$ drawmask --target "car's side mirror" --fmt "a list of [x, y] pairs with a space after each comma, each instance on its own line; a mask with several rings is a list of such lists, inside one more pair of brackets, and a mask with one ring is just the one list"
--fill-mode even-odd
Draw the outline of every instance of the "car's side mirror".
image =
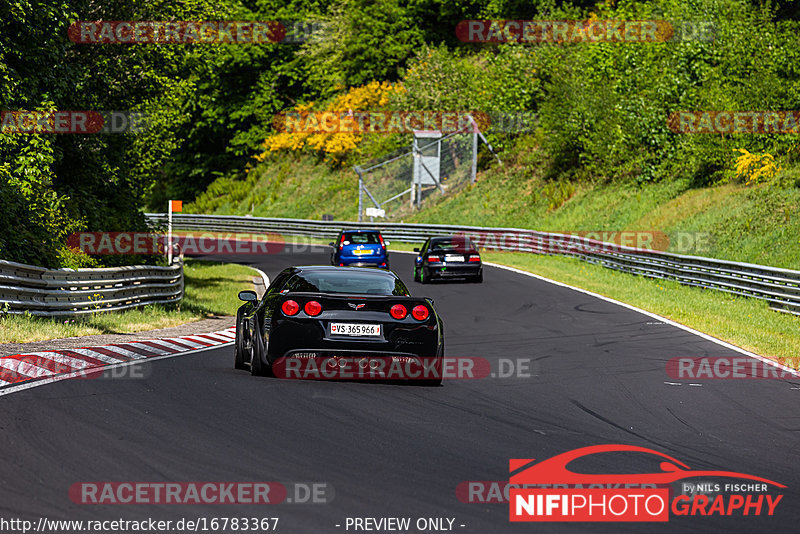
[[329, 242], [328, 245], [332, 247], [336, 247], [335, 246], [334, 242]]
[[420, 249], [418, 248], [413, 248], [413, 251], [416, 252], [420, 252]]
[[238, 297], [241, 300], [247, 302], [257, 301], [258, 299], [257, 295], [255, 291], [249, 290], [244, 290], [239, 292]]

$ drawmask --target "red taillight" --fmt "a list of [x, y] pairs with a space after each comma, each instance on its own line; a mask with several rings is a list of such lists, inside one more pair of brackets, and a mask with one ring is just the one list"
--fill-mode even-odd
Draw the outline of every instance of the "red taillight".
[[440, 256], [429, 256], [428, 258], [428, 262], [430, 263], [435, 262], [440, 262], [441, 260]]
[[296, 301], [292, 300], [285, 300], [281, 306], [283, 313], [289, 316], [293, 316], [300, 312], [300, 306]]
[[379, 234], [379, 240], [382, 247], [385, 248], [385, 245], [384, 240], [381, 234]]
[[310, 316], [315, 316], [319, 315], [322, 311], [322, 307], [320, 303], [312, 300], [306, 303], [304, 307], [305, 313]]
[[341, 243], [340, 241], [339, 250], [342, 250], [344, 245], [344, 239]]
[[480, 262], [481, 260], [479, 255], [470, 255], [468, 261], [471, 262]]
[[412, 310], [412, 316], [417, 320], [421, 321], [426, 320], [429, 316], [429, 311], [427, 307], [423, 305], [416, 305]]
[[396, 304], [391, 307], [390, 311], [390, 315], [394, 318], [400, 320], [405, 318], [408, 313], [406, 307], [401, 304]]

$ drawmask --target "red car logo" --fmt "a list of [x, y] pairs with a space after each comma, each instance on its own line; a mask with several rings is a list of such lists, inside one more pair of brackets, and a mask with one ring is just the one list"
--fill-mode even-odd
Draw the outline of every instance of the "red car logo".
[[[666, 454], [647, 448], [628, 445], [611, 444], [585, 447], [566, 452], [532, 465], [534, 459], [509, 459], [509, 471], [516, 474], [511, 475], [509, 482], [513, 484], [640, 484], [668, 484], [685, 478], [702, 477], [725, 477], [745, 479], [767, 483], [782, 488], [786, 486], [765, 478], [731, 471], [701, 470], [692, 470], [689, 466]], [[589, 474], [577, 473], [568, 469], [567, 464], [581, 457], [604, 452], [640, 452], [659, 456], [667, 460], [660, 463], [661, 472], [642, 474]]]

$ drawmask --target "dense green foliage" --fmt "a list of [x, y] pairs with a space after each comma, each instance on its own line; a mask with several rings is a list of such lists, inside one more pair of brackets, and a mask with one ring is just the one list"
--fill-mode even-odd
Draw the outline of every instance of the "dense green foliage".
[[[296, 177], [280, 175], [263, 190], [247, 192], [256, 178], [270, 171], [270, 161], [258, 164], [253, 158], [273, 131], [273, 115], [296, 106], [331, 101], [351, 89], [377, 80], [403, 86], [386, 105], [387, 109], [474, 110], [498, 113], [535, 112], [539, 119], [535, 133], [488, 132], [496, 149], [518, 152], [525, 171], [556, 184], [543, 186], [557, 208], [583, 182], [607, 181], [639, 184], [675, 179], [694, 187], [732, 180], [773, 182], [783, 188], [797, 183], [797, 135], [678, 135], [667, 129], [666, 117], [676, 110], [800, 110], [800, 28], [797, 1], [727, 0], [590, 1], [520, 0], [301, 0], [201, 0], [171, 1], [0, 0], [0, 110], [133, 110], [149, 114], [149, 129], [136, 135], [0, 135], [0, 258], [52, 266], [85, 265], [94, 261], [65, 249], [65, 236], [80, 229], [113, 231], [145, 229], [144, 209], [161, 210], [169, 197], [190, 201], [208, 189], [198, 204], [217, 210], [226, 191], [237, 192], [233, 204], [248, 203], [251, 212], [273, 212], [265, 206], [291, 205], [284, 197]], [[458, 41], [454, 30], [459, 21], [477, 18], [518, 19], [591, 19], [663, 19], [713, 22], [716, 39], [712, 41], [646, 44], [469, 44]], [[321, 28], [303, 43], [156, 45], [93, 45], [72, 43], [66, 30], [75, 20], [273, 20], [318, 22]], [[389, 137], [364, 139], [346, 163], [376, 155], [403, 142]], [[321, 202], [327, 190], [342, 205], [348, 181], [340, 180], [314, 198]], [[492, 163], [488, 157], [480, 163], [486, 171]], [[133, 260], [102, 258], [103, 263]]]
[[[423, 51], [413, 62], [403, 81], [407, 90], [404, 106], [440, 109], [468, 108], [492, 112], [532, 110], [539, 114], [538, 142], [545, 153], [549, 177], [555, 179], [649, 181], [686, 176], [699, 185], [729, 179], [736, 147], [776, 155], [786, 167], [793, 165], [797, 157], [797, 135], [697, 134], [675, 134], [666, 127], [669, 114], [681, 110], [800, 110], [800, 46], [797, 20], [775, 21], [777, 8], [754, 6], [739, 1], [705, 0], [689, 4], [675, 0], [655, 2], [606, 2], [589, 11], [597, 19], [711, 21], [715, 40], [645, 44], [629, 43], [517, 45], [474, 45], [467, 57], [458, 57], [445, 47]], [[575, 16], [574, 8], [554, 10], [551, 17], [566, 20]], [[495, 137], [499, 146], [509, 143], [508, 136]]]

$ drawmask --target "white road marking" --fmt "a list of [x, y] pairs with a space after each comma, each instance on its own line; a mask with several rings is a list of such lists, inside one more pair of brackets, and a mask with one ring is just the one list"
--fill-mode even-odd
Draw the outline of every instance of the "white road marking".
[[230, 341], [231, 339], [229, 336], [223, 335], [216, 333], [208, 333], [204, 334], [201, 334], [201, 336], [210, 337], [213, 339], [216, 339], [222, 341]]
[[262, 278], [262, 279], [264, 283], [265, 293], [268, 288], [269, 288], [270, 282], [269, 277], [261, 270], [255, 267], [250, 266], [250, 269], [251, 268], [257, 271]]
[[41, 367], [36, 366], [28, 362], [9, 358], [2, 358], [0, 361], [0, 367], [7, 369], [17, 374], [27, 377], [36, 378], [42, 376], [52, 375], [53, 373], [50, 371]]
[[484, 262], [484, 265], [495, 267], [538, 279], [542, 281], [577, 291], [614, 304], [618, 305], [645, 315], [686, 331], [719, 345], [739, 353], [756, 359], [766, 364], [773, 365], [794, 376], [800, 378], [800, 372], [760, 355], [751, 352], [692, 328], [656, 314], [636, 307], [632, 305], [580, 288], [576, 287], [560, 282], [532, 273], [511, 267], [489, 262]]
[[[0, 391], [0, 396], [6, 395], [20, 391], [33, 388], [67, 379], [85, 375], [85, 371], [76, 371], [76, 372], [54, 375], [35, 382], [28, 382], [5, 388]], [[210, 347], [205, 347], [198, 349], [194, 349], [181, 353], [172, 354], [163, 356], [157, 356], [147, 359], [147, 362], [183, 356], [192, 353], [196, 353], [219, 348], [217, 345]], [[123, 367], [140, 364], [142, 361], [128, 361], [102, 367], [102, 369], [109, 369]], [[3, 359], [0, 359], [0, 363], [2, 363]]]
[[76, 353], [111, 364], [119, 363], [121, 361], [125, 361], [120, 358], [114, 358], [89, 349], [79, 348], [74, 349], [67, 349]]
[[237, 336], [235, 332], [229, 332], [226, 330], [221, 330], [218, 332], [214, 332], [216, 335], [221, 336], [227, 339], [233, 339]]
[[117, 346], [106, 345], [98, 348], [102, 348], [122, 355], [136, 360], [145, 359], [146, 357], [138, 353], [125, 349], [121, 347]]
[[[176, 337], [171, 338], [165, 338], [160, 341], [173, 341], [177, 343], [182, 343], [189, 346], [191, 349], [203, 348], [206, 346], [195, 341], [188, 340], [184, 338]], [[182, 349], [185, 350], [187, 349]]]
[[[59, 354], [54, 352], [37, 352], [35, 353], [28, 353], [20, 355], [21, 357], [34, 356], [53, 361], [59, 364], [64, 364], [70, 367], [82, 369], [93, 365], [85, 361], [68, 356]], [[32, 361], [31, 361], [35, 365], [39, 365]]]
[[136, 342], [126, 343], [127, 345], [138, 348], [145, 351], [152, 352], [156, 354], [161, 355], [171, 354], [172, 352], [156, 348]]
[[191, 339], [197, 342], [203, 343], [204, 341], [206, 344], [211, 343], [215, 343], [216, 340], [197, 336], [198, 335], [194, 335], [190, 336], [185, 336], [184, 340], [185, 339]]
[[183, 347], [170, 342], [163, 339], [156, 340], [145, 340], [149, 343], [152, 343], [164, 348], [171, 349], [178, 351], [187, 351], [186, 347]]

